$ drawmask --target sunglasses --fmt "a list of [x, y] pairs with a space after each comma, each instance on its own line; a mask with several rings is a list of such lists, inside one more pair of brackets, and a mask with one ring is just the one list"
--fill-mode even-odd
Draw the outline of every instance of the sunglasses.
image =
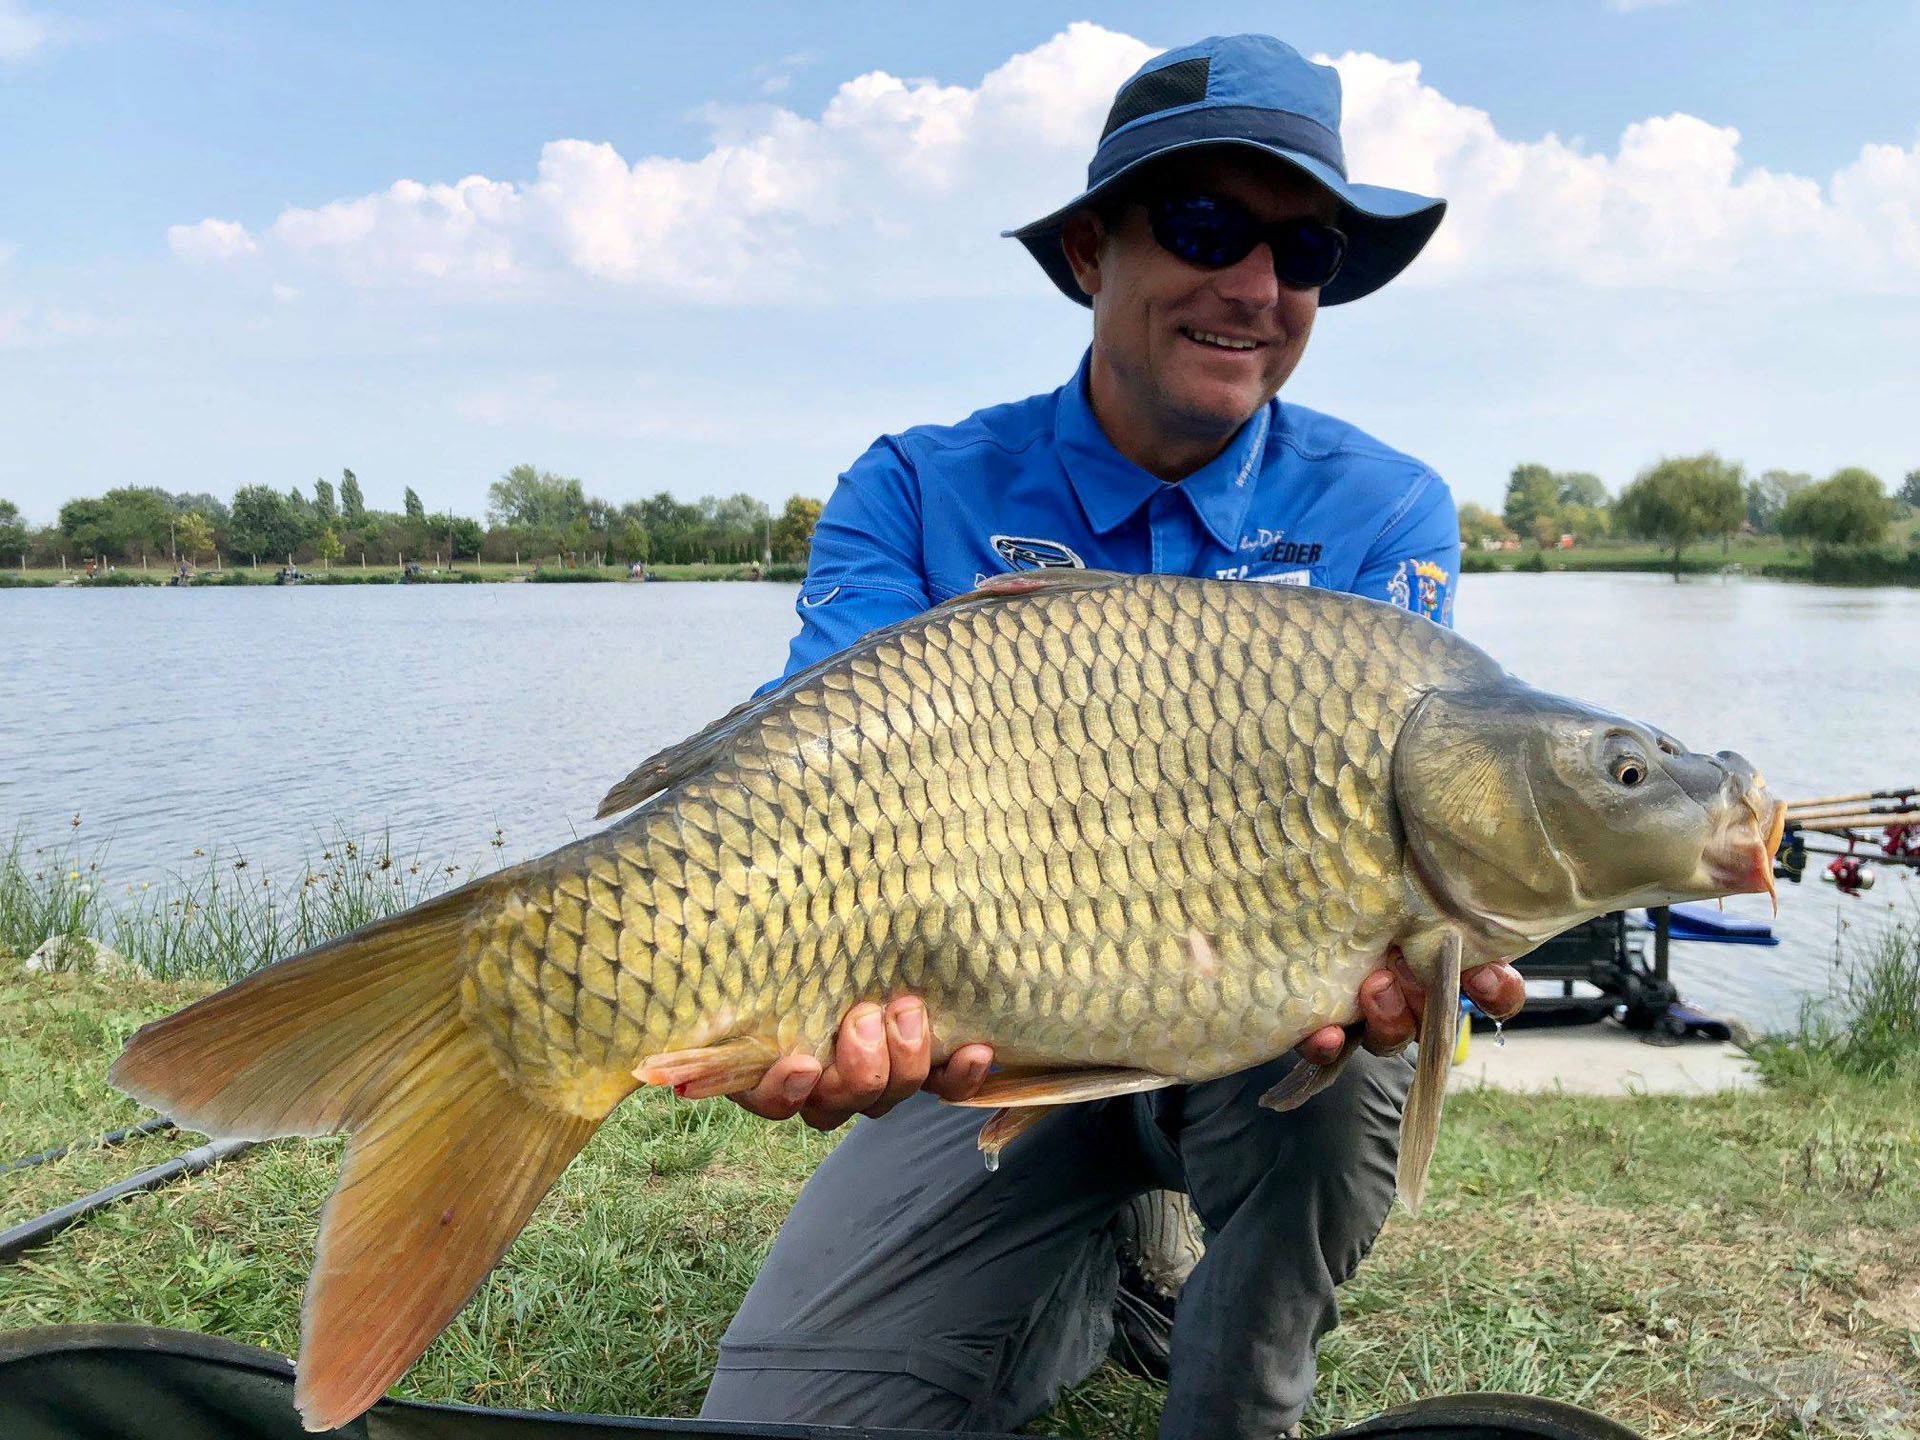
[[1303, 291], [1323, 287], [1337, 275], [1346, 254], [1347, 236], [1333, 225], [1304, 218], [1265, 224], [1231, 198], [1205, 195], [1183, 195], [1145, 199], [1151, 234], [1163, 249], [1187, 262], [1210, 270], [1236, 265], [1264, 241], [1271, 250], [1276, 277], [1286, 287]]

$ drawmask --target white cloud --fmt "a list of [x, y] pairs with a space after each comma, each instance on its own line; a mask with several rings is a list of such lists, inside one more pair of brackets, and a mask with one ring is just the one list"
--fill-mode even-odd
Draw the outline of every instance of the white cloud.
[[0, 62], [14, 62], [26, 60], [56, 38], [57, 27], [46, 19], [31, 12], [16, 0], [0, 0]]
[[[720, 304], [817, 302], [1015, 293], [1037, 283], [1023, 255], [994, 234], [1075, 194], [1114, 88], [1153, 51], [1141, 41], [1082, 22], [994, 69], [973, 88], [871, 72], [844, 82], [816, 117], [772, 106], [709, 111], [714, 140], [698, 158], [625, 157], [609, 144], [562, 138], [543, 147], [532, 180], [400, 181], [375, 194], [282, 212], [258, 237], [258, 252], [277, 267], [313, 266], [361, 284], [409, 284], [483, 293], [572, 281], [657, 300]], [[1815, 283], [1860, 293], [1920, 293], [1920, 146], [1872, 145], [1825, 182], [1744, 163], [1738, 131], [1678, 112], [1629, 125], [1611, 153], [1594, 153], [1552, 135], [1525, 141], [1501, 136], [1487, 112], [1456, 103], [1422, 81], [1419, 64], [1354, 52], [1338, 58], [1346, 97], [1345, 145], [1357, 177], [1449, 197], [1450, 217], [1410, 282], [1430, 286], [1520, 277], [1583, 287], [1721, 290]], [[176, 254], [230, 260], [255, 252], [256, 240], [234, 222], [207, 221], [169, 231]]]
[[176, 225], [169, 227], [167, 234], [170, 249], [178, 257], [191, 260], [214, 261], [232, 260], [255, 253], [258, 245], [239, 222], [210, 218], [191, 225]]

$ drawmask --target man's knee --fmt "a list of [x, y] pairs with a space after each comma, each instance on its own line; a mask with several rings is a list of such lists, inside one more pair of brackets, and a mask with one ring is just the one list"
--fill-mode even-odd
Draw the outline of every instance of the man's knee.
[[701, 1408], [700, 1418], [744, 1422], [865, 1426], [938, 1431], [962, 1429], [971, 1423], [972, 1404], [962, 1396], [910, 1374], [847, 1369], [766, 1368], [724, 1360], [714, 1375]]
[[1391, 1206], [1395, 1190], [1399, 1123], [1413, 1069], [1403, 1057], [1377, 1057], [1362, 1052], [1352, 1057], [1337, 1082], [1295, 1110], [1279, 1113], [1258, 1105], [1259, 1097], [1287, 1071], [1282, 1063], [1237, 1078], [1232, 1089], [1207, 1096], [1181, 1137], [1189, 1193], [1209, 1230], [1220, 1231], [1244, 1205], [1305, 1218], [1312, 1216], [1334, 1273], [1345, 1275], [1371, 1245]]

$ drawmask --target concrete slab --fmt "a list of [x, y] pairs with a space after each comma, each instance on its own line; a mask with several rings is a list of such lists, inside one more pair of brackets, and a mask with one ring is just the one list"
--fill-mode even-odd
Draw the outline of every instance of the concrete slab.
[[1451, 1072], [1450, 1089], [1458, 1090], [1484, 1086], [1518, 1092], [1553, 1092], [1608, 1096], [1635, 1094], [1702, 1095], [1757, 1086], [1760, 1079], [1743, 1052], [1733, 1045], [1693, 1038], [1671, 1046], [1648, 1045], [1637, 1035], [1609, 1021], [1587, 1025], [1507, 1031], [1502, 1045], [1492, 1033], [1474, 1033], [1468, 1058]]

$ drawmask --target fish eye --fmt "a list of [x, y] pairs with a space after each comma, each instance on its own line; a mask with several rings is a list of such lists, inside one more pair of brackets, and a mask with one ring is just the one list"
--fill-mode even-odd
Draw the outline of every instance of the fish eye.
[[1623, 786], [1630, 788], [1640, 785], [1646, 778], [1648, 772], [1646, 764], [1637, 754], [1623, 754], [1614, 758], [1610, 765], [1610, 772], [1614, 780]]

